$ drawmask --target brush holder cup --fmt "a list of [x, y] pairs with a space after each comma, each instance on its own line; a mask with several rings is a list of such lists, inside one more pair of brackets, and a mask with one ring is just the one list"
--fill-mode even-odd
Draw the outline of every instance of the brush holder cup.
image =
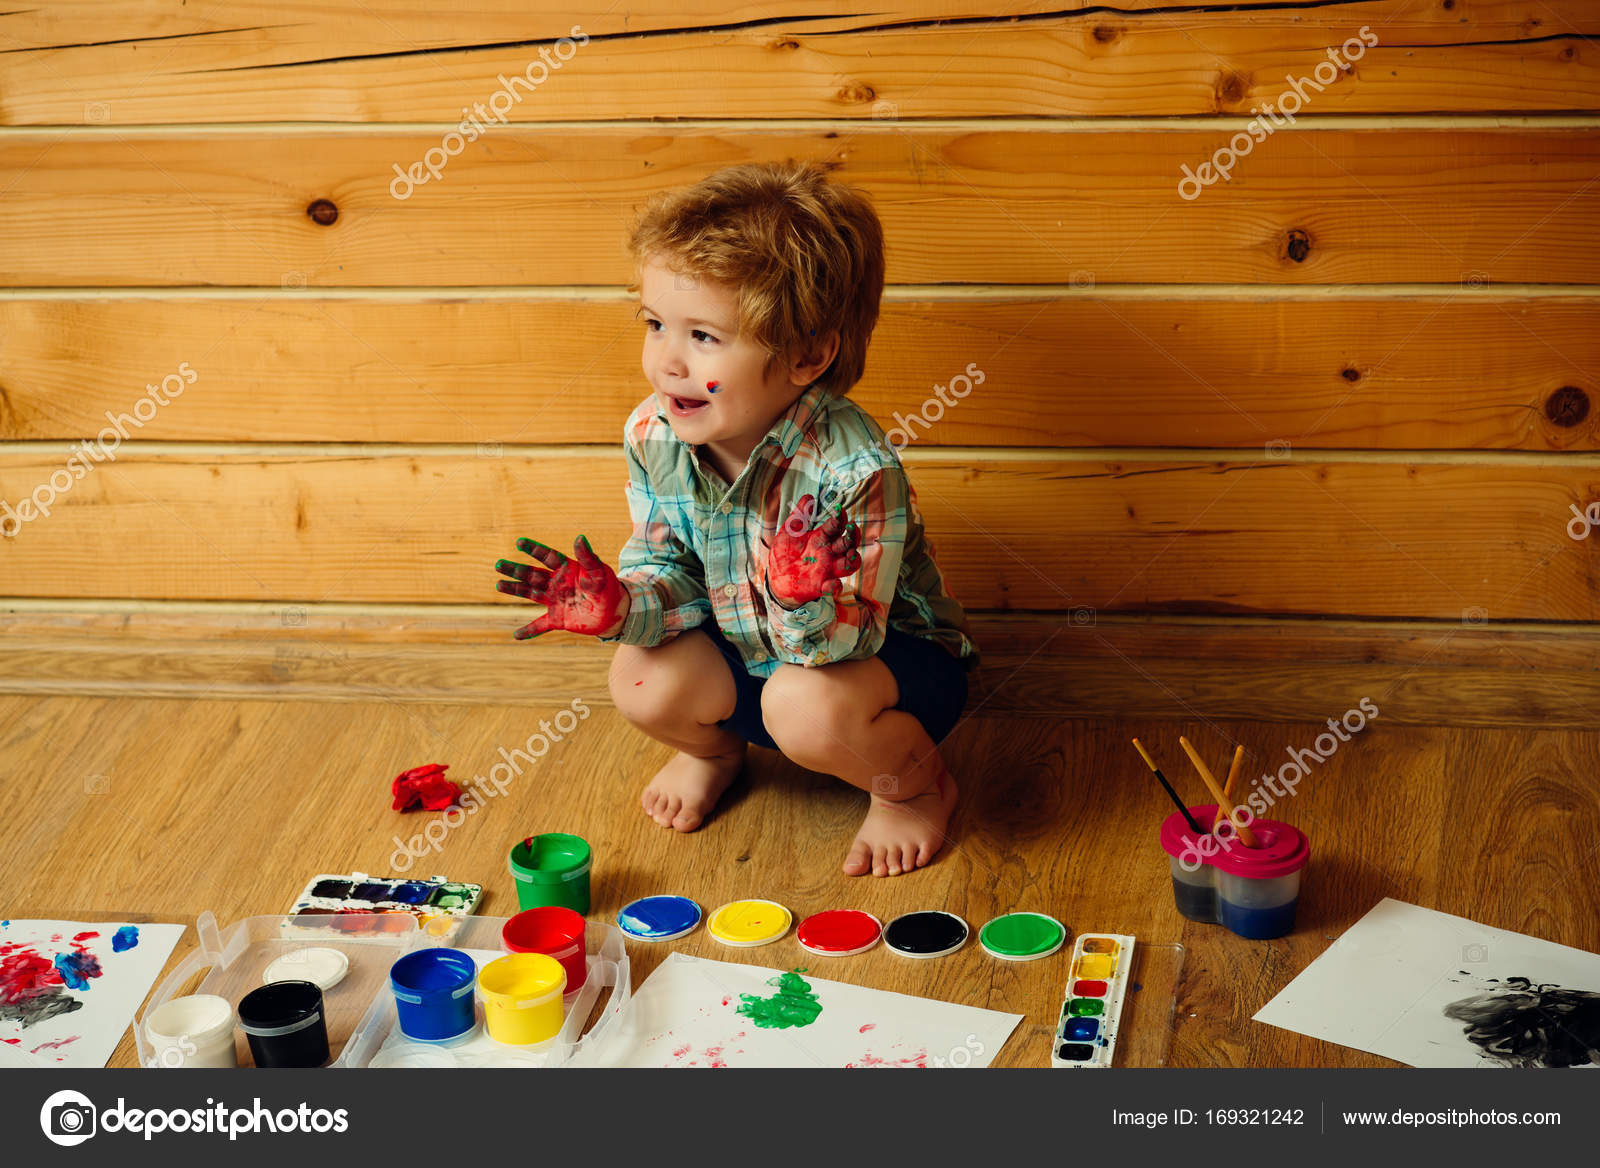
[[[1284, 936], [1293, 929], [1303, 871], [1309, 858], [1309, 841], [1299, 829], [1276, 820], [1254, 819], [1247, 826], [1260, 846], [1249, 849], [1236, 837], [1225, 819], [1222, 830], [1197, 836], [1180, 813], [1175, 812], [1161, 825], [1160, 842], [1169, 859], [1175, 905], [1182, 916], [1199, 922], [1221, 924], [1242, 938], [1262, 940]], [[1218, 807], [1213, 804], [1189, 808], [1198, 823], [1211, 824]]]

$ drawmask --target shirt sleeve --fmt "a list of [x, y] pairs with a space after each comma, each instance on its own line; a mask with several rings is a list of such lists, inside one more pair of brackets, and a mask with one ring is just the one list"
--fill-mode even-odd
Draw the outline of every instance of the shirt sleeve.
[[624, 442], [630, 477], [626, 490], [634, 530], [620, 553], [617, 576], [630, 599], [629, 612], [617, 634], [598, 640], [654, 647], [671, 635], [700, 625], [712, 615], [702, 562], [673, 530], [666, 511], [652, 488], [647, 473], [631, 439]]
[[805, 666], [871, 658], [881, 649], [887, 629], [887, 618], [897, 586], [909, 517], [908, 483], [902, 470], [885, 468], [845, 489], [838, 500], [847, 521], [853, 521], [859, 530], [860, 569], [841, 579], [842, 589], [835, 595], [826, 594], [796, 608], [787, 608], [772, 595], [767, 577], [767, 553], [763, 552], [762, 575], [769, 618], [780, 660]]

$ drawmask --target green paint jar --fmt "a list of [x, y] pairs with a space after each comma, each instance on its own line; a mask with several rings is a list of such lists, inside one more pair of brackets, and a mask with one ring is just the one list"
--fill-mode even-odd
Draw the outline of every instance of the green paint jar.
[[549, 906], [565, 907], [586, 916], [590, 907], [590, 872], [592, 857], [590, 846], [582, 837], [566, 833], [552, 832], [528, 837], [510, 849], [509, 868], [517, 883], [518, 903], [523, 910]]

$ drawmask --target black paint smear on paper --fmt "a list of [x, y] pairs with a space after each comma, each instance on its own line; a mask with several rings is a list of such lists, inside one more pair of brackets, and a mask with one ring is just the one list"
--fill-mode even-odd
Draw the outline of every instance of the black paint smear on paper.
[[1567, 1068], [1600, 1063], [1600, 993], [1535, 983], [1525, 977], [1508, 977], [1493, 989], [1447, 1004], [1443, 1015], [1466, 1024], [1465, 1035], [1487, 1056], [1507, 1066], [1526, 1068]]

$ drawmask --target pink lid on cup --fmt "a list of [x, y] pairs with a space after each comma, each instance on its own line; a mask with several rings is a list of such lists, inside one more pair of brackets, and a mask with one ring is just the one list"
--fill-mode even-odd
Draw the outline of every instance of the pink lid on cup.
[[[1269, 819], [1252, 819], [1247, 825], [1260, 846], [1250, 849], [1232, 835], [1231, 827], [1224, 827], [1221, 837], [1197, 837], [1177, 811], [1163, 822], [1160, 832], [1160, 844], [1170, 857], [1199, 854], [1202, 864], [1240, 877], [1266, 879], [1289, 875], [1303, 868], [1309, 859], [1309, 841], [1302, 831], [1289, 824]], [[1190, 811], [1198, 822], [1209, 824], [1216, 814], [1217, 804], [1191, 806]], [[1210, 838], [1210, 845], [1202, 851], [1199, 840]]]

